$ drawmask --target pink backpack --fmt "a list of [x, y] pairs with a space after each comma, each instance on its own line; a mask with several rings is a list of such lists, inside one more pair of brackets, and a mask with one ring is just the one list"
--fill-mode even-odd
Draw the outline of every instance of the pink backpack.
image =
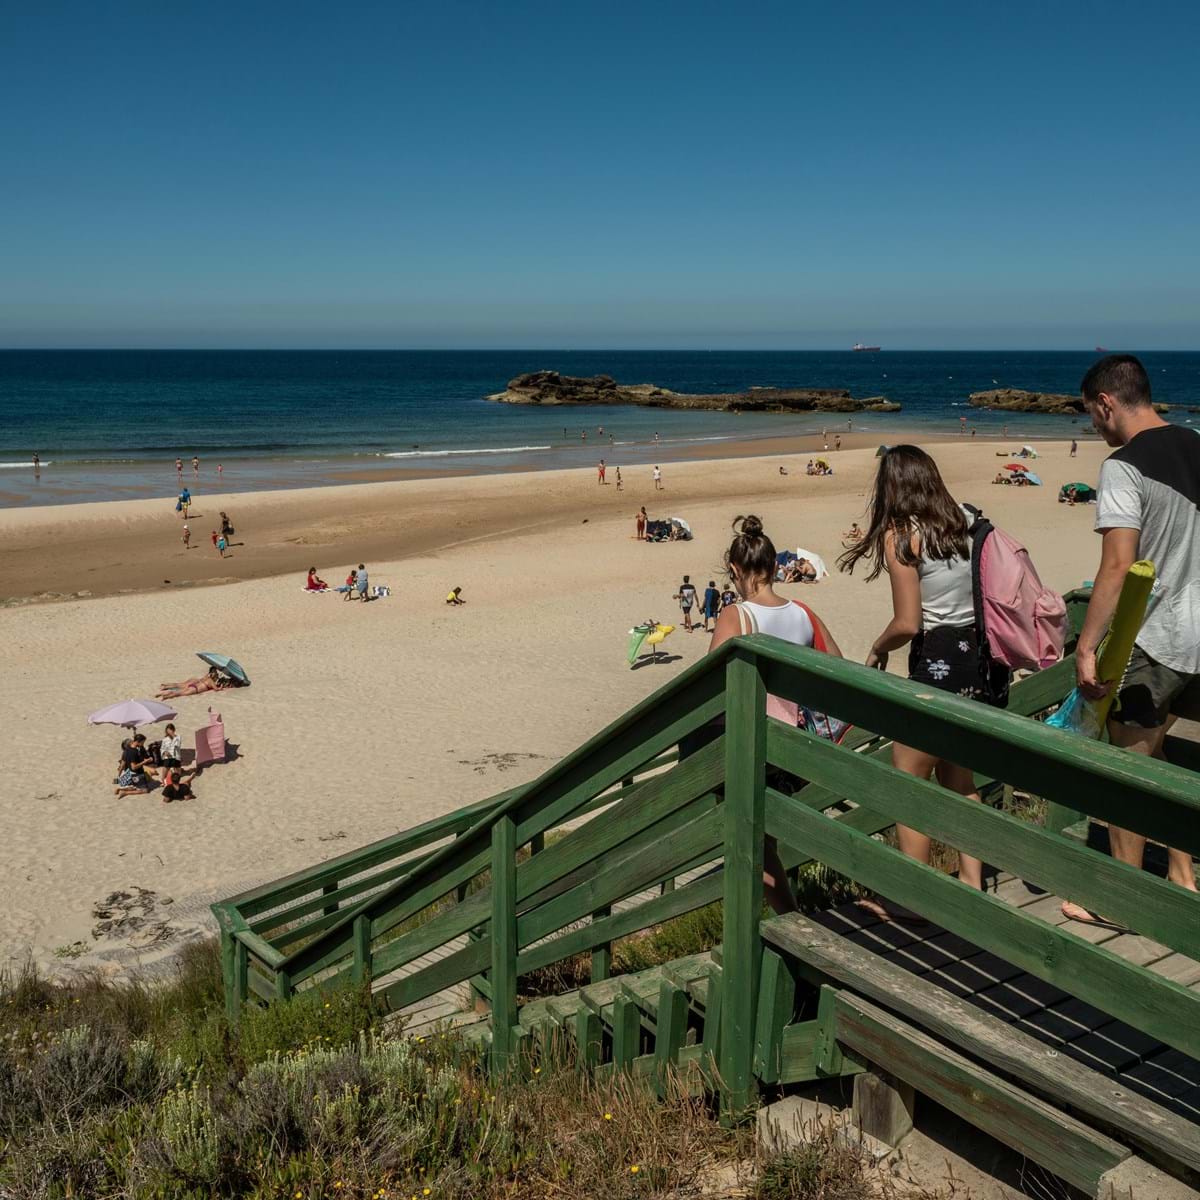
[[972, 510], [977, 515], [971, 530], [973, 545], [972, 559], [976, 621], [992, 658], [1012, 669], [1040, 670], [1062, 659], [1067, 630], [1066, 608], [1062, 596], [1043, 585], [1025, 547], [1010, 535], [996, 528], [977, 510]]

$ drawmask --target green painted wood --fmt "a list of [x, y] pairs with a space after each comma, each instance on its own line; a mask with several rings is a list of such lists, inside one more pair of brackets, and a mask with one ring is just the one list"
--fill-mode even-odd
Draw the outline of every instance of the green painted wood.
[[[499, 812], [515, 816], [519, 845], [572, 815], [623, 776], [621, 772], [635, 769], [662, 750], [663, 738], [673, 742], [721, 711], [720, 678], [714, 677], [703, 683], [690, 711], [688, 697], [679, 694], [652, 720], [646, 717], [648, 740], [638, 747], [631, 728], [622, 730], [606, 748], [603, 735], [598, 735], [518, 795], [487, 816], [452, 843], [436, 850], [413, 872], [359, 905], [349, 908], [341, 920], [315, 940], [288, 957], [289, 967], [298, 980], [331, 966], [346, 955], [349, 923], [360, 907], [371, 913], [373, 936], [385, 934], [484, 869], [488, 859], [487, 841], [491, 823]], [[606, 732], [622, 727], [629, 713]]]
[[[608, 979], [611, 974], [612, 942], [608, 940], [592, 946], [591, 954], [590, 979], [593, 983]], [[593, 928], [610, 916], [611, 910], [606, 906], [602, 906], [591, 913], [591, 921]]]
[[492, 908], [491, 921], [491, 966], [489, 981], [492, 991], [492, 1045], [491, 1064], [494, 1074], [508, 1070], [513, 1052], [512, 1028], [517, 1022], [517, 981], [516, 966], [517, 944], [516, 917], [516, 828], [513, 816], [505, 814], [496, 819], [491, 831]]
[[836, 1001], [838, 1039], [943, 1106], [1075, 1186], [1093, 1195], [1100, 1177], [1130, 1155], [1130, 1149], [1094, 1131], [1058, 1109], [1012, 1085], [919, 1030], [865, 1000], [841, 992]]
[[242, 1008], [248, 997], [249, 989], [249, 962], [247, 948], [241, 943], [235, 940], [234, 951], [233, 995], [235, 1004], [234, 1020], [235, 1024]]
[[639, 1054], [641, 1034], [641, 1016], [638, 1006], [630, 999], [623, 995], [617, 997], [613, 1003], [612, 1034], [612, 1062], [615, 1069], [628, 1069]]
[[821, 1033], [818, 1019], [791, 1024], [783, 1030], [781, 1041], [781, 1059], [778, 1083], [784, 1085], [819, 1081], [834, 1077], [849, 1078], [868, 1070], [867, 1065], [861, 1058], [839, 1046], [835, 1071], [824, 1070], [818, 1064]]
[[375, 993], [389, 1011], [397, 1011], [466, 980], [489, 968], [491, 961], [491, 937], [484, 937], [439, 959], [428, 967], [397, 980], [377, 987]]
[[950, 1043], [1031, 1088], [1054, 1103], [1067, 1106], [1132, 1140], [1155, 1156], [1200, 1172], [1200, 1146], [1195, 1125], [1108, 1079], [1101, 1081], [1093, 1071], [932, 983], [798, 914], [768, 919], [762, 926], [763, 941], [784, 953], [819, 985], [831, 981], [884, 1005]]
[[1194, 958], [1200, 958], [1200, 896], [1006, 813], [948, 791], [936, 783], [908, 776], [883, 761], [869, 759], [795, 729], [771, 721], [767, 741], [768, 760], [847, 797], [867, 796], [870, 808], [1040, 886], [1057, 895], [1078, 902]]
[[1200, 995], [1120, 958], [1100, 945], [1091, 944], [993, 896], [976, 892], [950, 877], [910, 859], [889, 846], [841, 826], [771, 790], [766, 798], [772, 825], [800, 830], [815, 854], [826, 864], [1014, 964], [1193, 1057], [1200, 1057]]
[[754, 656], [742, 651], [728, 659], [726, 691], [724, 838], [725, 890], [723, 916], [724, 983], [720, 1073], [724, 1089], [723, 1116], [739, 1122], [755, 1107], [757, 1094], [753, 1068], [754, 1034], [761, 947], [758, 931], [763, 902], [763, 866], [766, 723], [766, 688]]
[[601, 1062], [603, 1045], [602, 1038], [602, 1028], [600, 1016], [585, 1006], [580, 1006], [575, 1016], [576, 1065], [578, 1070], [591, 1072]]
[[353, 927], [353, 961], [351, 973], [351, 979], [354, 984], [360, 985], [369, 980], [372, 972], [370, 920], [364, 913], [356, 918]]
[[822, 985], [819, 990], [818, 1009], [816, 1021], [816, 1039], [814, 1047], [814, 1067], [818, 1076], [832, 1076], [841, 1074], [842, 1059], [843, 1055], [836, 1037], [836, 990], [828, 985]]
[[688, 997], [685, 989], [665, 975], [661, 983], [656, 1005], [655, 1054], [656, 1067], [655, 1076], [657, 1094], [662, 1098], [667, 1097], [672, 1072], [678, 1066], [679, 1052], [683, 1045], [687, 1030], [688, 1014]]
[[[599, 868], [607, 871], [610, 863], [640, 846], [651, 847], [669, 840], [669, 832], [688, 817], [689, 806], [679, 807], [681, 795], [710, 784], [720, 767], [712, 754], [692, 765], [691, 760], [682, 767], [648, 782], [646, 794], [625, 802], [636, 806], [633, 811], [609, 822], [614, 837], [636, 830], [610, 851], [580, 865], [581, 853], [566, 837], [548, 848], [535, 859], [528, 859], [518, 867], [518, 895], [522, 908], [568, 889], [576, 879], [587, 878]], [[388, 941], [376, 954], [375, 971], [381, 976], [422, 956], [487, 919], [490, 891], [485, 887], [420, 926]], [[429, 901], [431, 892], [441, 890], [441, 885], [433, 885], [419, 896], [420, 903]], [[573, 870], [558, 881], [553, 879], [553, 870], [571, 866]], [[418, 899], [410, 902], [407, 920], [415, 915]], [[704, 804], [710, 806], [715, 802], [710, 795]], [[334, 962], [323, 962], [320, 967], [332, 966]], [[585, 915], [576, 911], [571, 919]], [[588, 834], [594, 844], [595, 834]], [[624, 898], [614, 893], [614, 899]]]
[[[522, 785], [394, 835], [232, 897], [229, 901], [246, 917], [282, 906], [326, 886], [335, 886], [342, 899], [369, 889], [387, 876], [391, 878], [404, 874], [408, 866], [374, 874], [370, 879], [351, 885], [337, 882], [349, 879], [385, 862], [404, 858], [417, 850], [424, 850], [438, 842], [466, 831], [482, 817], [523, 792], [528, 785]], [[677, 761], [677, 751], [670, 750], [642, 764], [628, 780], [630, 787], [636, 787], [642, 776]], [[293, 920], [299, 913], [290, 906], [265, 919], [267, 928]], [[596, 798], [589, 807], [600, 807], [621, 797], [624, 788]], [[316, 911], [305, 907], [304, 912]]]
[[291, 980], [286, 970], [278, 970], [275, 974], [275, 998], [281, 1000], [289, 999], [293, 993], [293, 988]]
[[[347, 912], [340, 921], [313, 942], [288, 957], [295, 978], [307, 977], [339, 961], [346, 954], [349, 923], [359, 907], [371, 912], [374, 936], [384, 934], [485, 868], [489, 851], [483, 847], [471, 856], [477, 846], [485, 847], [495, 812], [490, 812], [459, 839], [435, 851], [418, 869]], [[629, 750], [631, 735], [625, 734], [620, 744], [610, 748], [606, 757], [597, 737], [527, 788], [529, 792], [550, 786], [552, 802], [539, 794], [542, 811], [518, 823], [518, 839], [523, 843], [560, 820], [567, 818], [622, 776], [621, 770], [635, 769], [661, 748], [655, 745]], [[719, 694], [680, 717], [685, 702], [681, 696], [658, 718], [663, 728], [655, 737], [677, 739], [721, 707]], [[514, 812], [524, 792], [500, 805], [496, 812]], [[617, 754], [617, 764], [596, 768], [596, 759], [607, 761]], [[706, 686], [716, 692], [715, 680]], [[569, 786], [579, 776], [584, 782]]]
[[545, 833], [541, 832], [534, 835], [529, 844], [531, 855], [540, 854], [545, 848]]
[[235, 928], [233, 936], [247, 948], [253, 957], [257, 959], [269, 969], [274, 970], [282, 966], [287, 962], [287, 958], [262, 938], [245, 928]]
[[676, 884], [676, 880], [674, 876], [662, 881], [660, 885], [661, 893], [664, 895], [675, 890]]
[[1050, 801], [1081, 807], [1091, 816], [1128, 826], [1135, 816], [1138, 831], [1170, 845], [1200, 853], [1200, 798], [1191, 772], [1025, 720], [1017, 716], [915, 684], [907, 680], [758, 634], [743, 640], [766, 664], [767, 688], [775, 695], [802, 697], [806, 703], [1027, 790]]
[[[322, 895], [327, 898], [338, 893], [339, 880], [334, 880], [322, 886]], [[322, 914], [327, 916], [334, 914], [338, 911], [338, 901], [335, 899], [326, 903], [322, 908]]]
[[277, 991], [277, 978], [273, 974], [269, 977], [265, 975], [259, 970], [249, 969], [246, 974], [247, 990], [247, 998], [252, 995], [269, 1003], [279, 998]]
[[704, 1021], [701, 1040], [701, 1067], [710, 1089], [715, 1092], [718, 1086], [721, 1038], [723, 1021], [723, 969], [714, 963], [709, 969], [705, 993], [706, 997]]
[[796, 996], [795, 982], [787, 966], [778, 954], [770, 950], [764, 950], [761, 957], [761, 975], [758, 996], [758, 1006], [755, 1023], [754, 1070], [759, 1082], [771, 1084], [779, 1081], [782, 1068], [782, 1037], [784, 1028], [791, 1022]]
[[240, 998], [237, 994], [235, 980], [236, 975], [235, 962], [237, 951], [237, 943], [231, 931], [222, 926], [219, 933], [224, 1005], [226, 1016], [230, 1024], [237, 1024], [240, 1007]]

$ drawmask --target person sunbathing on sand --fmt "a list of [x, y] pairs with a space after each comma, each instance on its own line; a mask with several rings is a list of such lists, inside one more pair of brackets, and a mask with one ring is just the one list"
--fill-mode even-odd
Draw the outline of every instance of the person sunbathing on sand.
[[162, 683], [159, 690], [156, 694], [156, 698], [164, 700], [177, 698], [187, 695], [193, 695], [209, 691], [222, 690], [233, 686], [232, 682], [214, 666], [206, 675], [189, 679], [176, 683]]
[[163, 804], [178, 800], [194, 799], [195, 795], [188, 781], [196, 775], [197, 771], [184, 772], [178, 767], [168, 768], [165, 773], [161, 795]]
[[304, 589], [311, 591], [323, 591], [328, 589], [327, 583], [318, 577], [315, 566], [311, 566], [308, 571], [308, 575]]

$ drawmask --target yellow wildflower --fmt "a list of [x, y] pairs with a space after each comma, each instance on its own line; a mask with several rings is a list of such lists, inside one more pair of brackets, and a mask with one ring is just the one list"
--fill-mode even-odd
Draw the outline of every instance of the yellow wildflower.
[[640, 1170], [639, 1165], [635, 1164], [630, 1167], [631, 1174], [637, 1174]]
[[607, 1122], [613, 1120], [611, 1112], [604, 1112], [604, 1118]]

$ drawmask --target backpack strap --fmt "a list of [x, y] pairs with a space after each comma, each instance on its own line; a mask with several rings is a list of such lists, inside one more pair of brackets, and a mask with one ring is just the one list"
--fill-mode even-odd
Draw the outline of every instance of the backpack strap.
[[977, 636], [982, 650], [987, 653], [987, 641], [983, 605], [983, 594], [981, 574], [981, 563], [983, 547], [987, 538], [995, 528], [980, 509], [966, 503], [962, 507], [972, 514], [974, 519], [968, 530], [971, 541], [971, 560], [973, 603]]

